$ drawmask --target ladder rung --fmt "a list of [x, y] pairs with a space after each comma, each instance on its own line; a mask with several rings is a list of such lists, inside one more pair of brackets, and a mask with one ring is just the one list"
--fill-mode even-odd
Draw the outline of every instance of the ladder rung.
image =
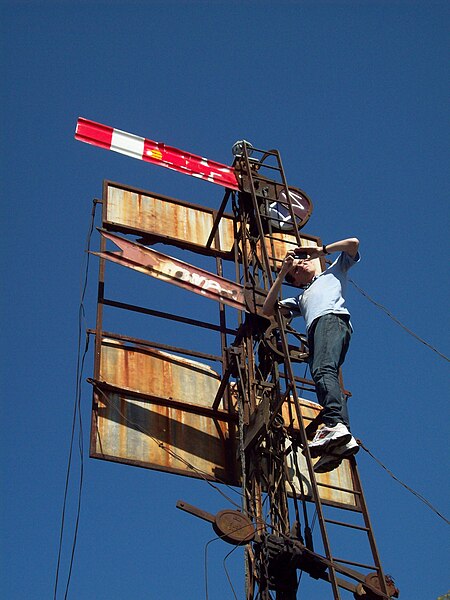
[[369, 528], [357, 525], [347, 523], [334, 520], [330, 519], [324, 519], [326, 523], [334, 524], [359, 530], [369, 532], [370, 530]]
[[318, 481], [317, 480], [317, 485], [320, 486], [329, 488], [344, 492], [345, 492], [356, 495], [361, 495], [361, 492], [352, 489], [344, 488], [336, 486], [330, 484], [322, 483]]
[[264, 155], [264, 154], [268, 156], [277, 156], [277, 151], [273, 150], [264, 150], [260, 148], [252, 147], [249, 149], [253, 152], [251, 153], [255, 152], [260, 153]]
[[374, 570], [379, 571], [379, 567], [377, 567], [373, 565], [368, 565], [363, 563], [359, 563], [354, 561], [351, 561], [334, 557], [332, 561], [359, 567], [371, 570]]
[[[276, 166], [264, 163], [259, 162], [260, 167], [270, 170], [275, 170], [281, 173], [281, 168], [278, 166]], [[257, 173], [253, 175], [253, 179], [259, 180], [257, 179], [263, 180], [265, 176], [261, 175], [258, 178], [259, 173]]]

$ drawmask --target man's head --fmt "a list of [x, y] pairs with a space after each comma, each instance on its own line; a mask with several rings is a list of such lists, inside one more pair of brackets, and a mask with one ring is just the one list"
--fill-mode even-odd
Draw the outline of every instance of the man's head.
[[285, 277], [285, 281], [296, 287], [301, 287], [311, 283], [316, 274], [316, 267], [314, 261], [306, 259], [294, 259], [293, 267], [290, 270]]

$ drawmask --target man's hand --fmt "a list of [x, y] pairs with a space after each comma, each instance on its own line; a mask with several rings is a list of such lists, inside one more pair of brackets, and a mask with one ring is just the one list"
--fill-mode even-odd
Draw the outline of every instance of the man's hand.
[[323, 247], [321, 246], [305, 246], [303, 247], [298, 247], [293, 250], [294, 256], [298, 258], [300, 254], [301, 257], [306, 256], [305, 260], [310, 260], [324, 256]]
[[295, 250], [289, 250], [286, 255], [283, 261], [279, 274], [282, 278], [291, 270], [294, 265], [294, 261], [296, 257], [296, 252], [300, 249], [296, 248]]
[[276, 279], [268, 293], [268, 294], [262, 308], [262, 312], [266, 317], [270, 317], [274, 315], [276, 302], [277, 302], [279, 292], [280, 292], [285, 275], [291, 270], [294, 264], [295, 256], [295, 252], [297, 249], [288, 251], [284, 259], [281, 267]]

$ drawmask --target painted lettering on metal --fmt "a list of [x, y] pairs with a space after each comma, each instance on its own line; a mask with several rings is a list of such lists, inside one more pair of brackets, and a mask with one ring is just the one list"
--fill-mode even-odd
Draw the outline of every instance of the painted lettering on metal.
[[175, 272], [174, 277], [183, 281], [191, 283], [194, 286], [201, 288], [201, 293], [204, 294], [209, 291], [216, 293], [221, 297], [238, 300], [239, 291], [235, 289], [230, 289], [225, 287], [217, 280], [205, 278], [205, 276], [195, 272], [190, 272], [189, 270], [180, 268]]
[[222, 302], [240, 310], [250, 311], [246, 299], [246, 294], [243, 286], [174, 258], [142, 245], [106, 231], [100, 230], [101, 235], [111, 241], [119, 247], [121, 251], [115, 252], [108, 251], [102, 252], [92, 252], [97, 256], [144, 273], [156, 278], [169, 282], [214, 300]]

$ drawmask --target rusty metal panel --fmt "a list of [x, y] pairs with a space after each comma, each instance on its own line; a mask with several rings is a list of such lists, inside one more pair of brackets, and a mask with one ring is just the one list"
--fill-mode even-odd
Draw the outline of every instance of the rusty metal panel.
[[[122, 186], [108, 182], [106, 186], [106, 218], [105, 225], [123, 226], [158, 238], [162, 241], [183, 242], [201, 247], [205, 247], [214, 222], [214, 210], [200, 206], [148, 192], [126, 188]], [[217, 245], [214, 239], [210, 247], [223, 252], [229, 252], [233, 249], [234, 237], [233, 218], [228, 215], [222, 215], [218, 229], [219, 241]]]
[[[206, 364], [147, 347], [131, 346], [112, 338], [102, 338], [100, 371], [97, 377], [100, 382], [116, 390], [95, 391], [92, 445], [91, 454], [96, 457], [197, 477], [203, 475], [238, 485], [235, 454], [230, 452], [237, 444], [235, 427], [226, 410], [212, 411], [211, 406], [220, 384], [220, 375]], [[351, 509], [359, 505], [353, 482], [349, 460], [344, 460], [339, 468], [331, 472], [316, 475], [318, 483], [333, 487], [319, 486], [322, 502]], [[288, 473], [298, 494], [302, 491], [296, 468], [296, 462], [300, 469], [304, 493], [310, 496], [310, 482], [305, 459], [299, 450], [294, 458], [292, 450], [287, 456]], [[320, 413], [320, 406], [308, 400], [300, 399], [301, 411], [306, 425]], [[294, 430], [298, 429], [293, 408], [284, 403], [283, 418]], [[235, 398], [234, 384], [230, 382], [231, 394]]]
[[130, 347], [116, 339], [110, 338], [103, 338], [102, 343], [99, 379], [127, 391], [134, 391], [160, 398], [171, 399], [181, 402], [197, 404], [203, 406], [211, 406], [220, 383], [220, 376], [212, 368], [205, 364], [151, 348], [137, 347]]
[[98, 376], [99, 385], [94, 389], [94, 411], [92, 423], [91, 455], [99, 458], [197, 477], [215, 478], [235, 484], [235, 465], [228, 460], [230, 450], [233, 446], [229, 431], [228, 414], [224, 411], [211, 411], [209, 416], [207, 408], [211, 406], [220, 383], [220, 376], [208, 365], [150, 348], [128, 346], [113, 338], [102, 338], [100, 372]]
[[[343, 506], [350, 509], [355, 508], [359, 505], [357, 491], [354, 485], [349, 459], [345, 459], [338, 468], [328, 473], [316, 474], [316, 479], [319, 486], [319, 493], [323, 502]], [[309, 496], [311, 493], [311, 486], [305, 458], [299, 449], [294, 458], [294, 453], [292, 450], [287, 456], [287, 462], [288, 472], [297, 493], [301, 493], [301, 485], [303, 485], [304, 493]], [[306, 426], [319, 414], [321, 407], [317, 403], [304, 399], [300, 399], [300, 407], [305, 426]], [[292, 404], [290, 411], [286, 401], [283, 406], [283, 416], [286, 423], [291, 423], [292, 417], [292, 428], [298, 431], [298, 422], [295, 416], [295, 411]], [[298, 479], [295, 462], [300, 469], [302, 482]], [[314, 464], [319, 459], [313, 459]]]
[[232, 281], [190, 264], [114, 234], [101, 230], [101, 234], [118, 246], [121, 250], [113, 252], [109, 251], [91, 253], [103, 258], [183, 288], [206, 297], [229, 305], [239, 310], [255, 311], [257, 306], [263, 306], [264, 296], [256, 292], [250, 292], [241, 285]]

